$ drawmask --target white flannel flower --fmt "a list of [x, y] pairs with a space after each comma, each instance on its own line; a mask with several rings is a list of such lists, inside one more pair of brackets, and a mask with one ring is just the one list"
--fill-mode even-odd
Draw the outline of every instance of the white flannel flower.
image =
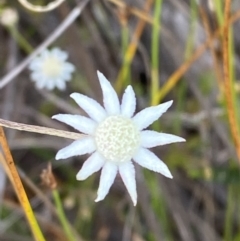
[[136, 104], [135, 94], [131, 86], [127, 87], [123, 96], [121, 105], [115, 91], [109, 82], [102, 73], [97, 72], [103, 94], [103, 98], [104, 108], [96, 101], [84, 95], [78, 93], [74, 93], [70, 95], [83, 110], [88, 114], [90, 118], [78, 115], [62, 114], [54, 115], [52, 118], [65, 123], [70, 126], [87, 135], [59, 151], [56, 156], [56, 159], [64, 159], [69, 157], [91, 153], [91, 155], [83, 165], [82, 169], [77, 173], [76, 180], [84, 180], [94, 173], [102, 169], [96, 202], [104, 199], [113, 183], [118, 171], [130, 195], [134, 205], [137, 203], [137, 196], [135, 174], [134, 166], [132, 160], [142, 166], [156, 172], [160, 173], [169, 178], [173, 178], [167, 166], [152, 152], [148, 148], [171, 143], [186, 141], [182, 138], [177, 136], [144, 129], [150, 125], [160, 117], [171, 106], [173, 101], [169, 101], [165, 103], [147, 108], [134, 115]]
[[72, 73], [75, 71], [74, 65], [66, 61], [68, 57], [68, 54], [58, 48], [54, 48], [51, 50], [45, 50], [37, 57], [30, 63], [29, 68], [32, 72], [31, 75], [31, 79], [36, 83], [36, 87], [40, 89], [45, 88], [52, 91], [55, 87], [61, 90], [65, 90], [66, 86], [66, 82], [71, 80]]

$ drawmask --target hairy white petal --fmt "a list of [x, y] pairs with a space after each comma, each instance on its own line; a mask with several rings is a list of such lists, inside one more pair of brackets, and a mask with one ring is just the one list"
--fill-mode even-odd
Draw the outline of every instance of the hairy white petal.
[[45, 87], [47, 82], [47, 79], [43, 78], [41, 81], [37, 80], [36, 83], [36, 87], [39, 89], [41, 89]]
[[103, 107], [100, 104], [94, 100], [84, 95], [78, 93], [74, 93], [69, 96], [74, 99], [77, 104], [89, 115], [89, 117], [99, 123], [107, 117], [107, 114]]
[[108, 193], [110, 188], [112, 185], [117, 174], [118, 168], [116, 164], [110, 162], [106, 162], [103, 167], [102, 170], [100, 180], [100, 182], [97, 194], [98, 195], [95, 201], [96, 202], [103, 200]]
[[102, 168], [105, 162], [105, 160], [97, 151], [91, 155], [84, 163], [80, 171], [77, 173], [76, 178], [78, 180], [84, 180], [88, 178], [89, 176], [98, 171]]
[[35, 59], [30, 63], [28, 68], [33, 71], [38, 70], [40, 67], [41, 69], [42, 63], [41, 58], [38, 57]]
[[135, 170], [132, 162], [131, 161], [124, 163], [120, 165], [119, 166], [119, 172], [126, 187], [128, 191], [133, 202], [134, 206], [136, 206], [137, 202], [137, 194], [136, 185], [135, 174]]
[[68, 72], [71, 73], [75, 71], [75, 66], [73, 64], [66, 62], [68, 63], [65, 63], [63, 67], [64, 69], [63, 68], [64, 72]]
[[120, 105], [119, 100], [117, 94], [110, 83], [106, 78], [101, 72], [97, 71], [97, 73], [100, 83], [103, 94], [103, 100], [104, 106], [106, 110], [109, 115], [118, 115], [120, 112]]
[[150, 170], [160, 173], [169, 178], [172, 178], [172, 176], [167, 166], [152, 152], [147, 149], [143, 148], [140, 148], [134, 156], [133, 158], [135, 162], [136, 162], [140, 165]]
[[47, 82], [45, 84], [45, 88], [47, 88], [49, 90], [53, 90], [55, 86], [55, 81], [56, 80], [52, 79], [49, 78]]
[[97, 124], [96, 122], [89, 118], [82, 116], [78, 115], [64, 114], [57, 114], [52, 117], [52, 119], [55, 119], [64, 123], [71, 126], [81, 132], [87, 134], [93, 134], [96, 128]]
[[68, 57], [68, 53], [59, 49], [60, 48], [54, 48], [51, 50], [51, 54], [58, 59], [62, 61], [65, 61]]
[[55, 83], [56, 87], [60, 90], [65, 90], [66, 88], [66, 83], [60, 79], [56, 80]]
[[32, 80], [33, 81], [44, 81], [44, 77], [43, 77], [42, 73], [38, 72], [33, 72], [33, 74], [32, 72], [30, 76]]
[[42, 51], [39, 57], [43, 60], [47, 59], [48, 57], [49, 59], [50, 51], [46, 49]]
[[133, 118], [134, 123], [138, 126], [139, 130], [140, 130], [144, 129], [150, 125], [159, 118], [160, 118], [163, 113], [167, 111], [168, 108], [172, 105], [173, 101], [170, 101], [166, 102], [157, 106], [152, 106], [144, 109], [135, 115]]
[[57, 155], [56, 156], [56, 160], [68, 158], [74, 156], [83, 155], [85, 154], [94, 152], [96, 149], [95, 143], [92, 137], [84, 137], [84, 138], [77, 140], [71, 143], [71, 144], [64, 148], [58, 151]]
[[65, 71], [62, 75], [62, 78], [64, 78], [66, 82], [70, 81], [72, 76], [71, 75], [70, 73], [66, 72]]
[[155, 131], [149, 130], [145, 130], [140, 133], [141, 137], [141, 146], [147, 148], [151, 148], [157, 146], [173, 143], [178, 142], [185, 142], [185, 139], [181, 137], [175, 135], [163, 133], [160, 133]]
[[133, 115], [135, 111], [136, 107], [136, 99], [134, 91], [132, 87], [132, 86], [129, 85], [126, 89], [123, 96], [122, 100], [121, 109], [121, 113], [123, 116], [131, 118]]

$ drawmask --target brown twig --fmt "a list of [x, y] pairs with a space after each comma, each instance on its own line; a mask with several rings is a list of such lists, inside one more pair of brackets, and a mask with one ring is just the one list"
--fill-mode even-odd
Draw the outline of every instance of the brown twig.
[[15, 189], [17, 195], [22, 207], [23, 207], [25, 214], [29, 224], [34, 237], [36, 241], [45, 241], [45, 239], [40, 229], [36, 219], [34, 215], [30, 204], [26, 193], [24, 188], [17, 170], [7, 142], [3, 128], [0, 125], [0, 141], [6, 161], [7, 167], [9, 171], [11, 178], [9, 179], [13, 181], [13, 185]]
[[230, 12], [231, 0], [226, 0], [225, 3], [224, 13], [224, 17], [225, 23], [223, 27], [223, 61], [224, 81], [224, 85], [226, 101], [228, 117], [230, 126], [230, 128], [238, 157], [240, 163], [240, 142], [238, 126], [236, 114], [234, 109], [234, 105], [233, 98], [234, 94], [232, 91], [230, 72], [229, 57], [229, 27]]
[[123, 9], [127, 9], [128, 13], [129, 13], [151, 24], [154, 24], [154, 21], [152, 17], [147, 14], [145, 14], [147, 13], [134, 7], [128, 6], [125, 2], [118, 0], [108, 0], [108, 2], [110, 2], [114, 4], [120, 8]]

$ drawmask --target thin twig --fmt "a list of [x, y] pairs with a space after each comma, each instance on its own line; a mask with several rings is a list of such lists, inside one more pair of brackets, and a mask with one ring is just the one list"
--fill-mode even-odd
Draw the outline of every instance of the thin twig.
[[69, 139], [75, 139], [73, 140], [79, 139], [85, 136], [86, 135], [78, 133], [66, 131], [50, 128], [32, 125], [29, 125], [16, 122], [9, 121], [2, 119], [0, 119], [0, 126], [4, 126], [5, 127], [22, 131], [31, 132], [36, 133], [49, 135], [66, 138]]
[[225, 3], [224, 14], [224, 18], [225, 22], [223, 30], [223, 65], [225, 94], [227, 107], [228, 118], [229, 120], [230, 128], [238, 157], [240, 163], [240, 143], [238, 126], [237, 119], [234, 106], [233, 98], [234, 94], [232, 90], [230, 73], [229, 54], [229, 24], [230, 12], [231, 0], [226, 0]]
[[40, 228], [35, 217], [24, 188], [13, 160], [4, 132], [2, 127], [0, 125], [0, 141], [5, 157], [8, 168], [12, 177], [13, 185], [15, 187], [16, 193], [21, 204], [24, 210], [25, 214], [30, 226], [31, 230], [36, 241], [46, 241]]
[[0, 81], [0, 89], [4, 87], [26, 68], [35, 57], [51, 44], [72, 24], [81, 13], [84, 8], [86, 5], [90, 0], [84, 0], [84, 1], [78, 4], [69, 14], [66, 18], [44, 42], [38, 47], [37, 47], [35, 51], [31, 54], [19, 64], [11, 71], [4, 76]]
[[154, 21], [152, 17], [145, 12], [137, 8], [130, 6], [124, 2], [119, 0], [108, 0], [108, 2], [110, 2], [114, 4], [120, 8], [128, 10], [127, 11], [127, 12], [145, 21], [150, 24], [154, 24]]
[[23, 6], [29, 10], [37, 12], [47, 12], [55, 9], [56, 8], [66, 0], [56, 0], [47, 4], [48, 5], [43, 6], [35, 5], [30, 3], [26, 0], [18, 0]]

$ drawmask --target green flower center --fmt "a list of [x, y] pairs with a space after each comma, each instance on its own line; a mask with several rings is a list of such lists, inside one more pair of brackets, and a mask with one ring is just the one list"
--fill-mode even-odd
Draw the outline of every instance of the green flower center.
[[108, 161], [116, 162], [116, 163], [128, 161], [131, 159], [139, 146], [140, 142], [140, 133], [131, 119], [121, 116], [109, 116], [97, 127], [95, 135], [95, 139], [97, 147], [97, 151], [99, 151], [106, 159]]

